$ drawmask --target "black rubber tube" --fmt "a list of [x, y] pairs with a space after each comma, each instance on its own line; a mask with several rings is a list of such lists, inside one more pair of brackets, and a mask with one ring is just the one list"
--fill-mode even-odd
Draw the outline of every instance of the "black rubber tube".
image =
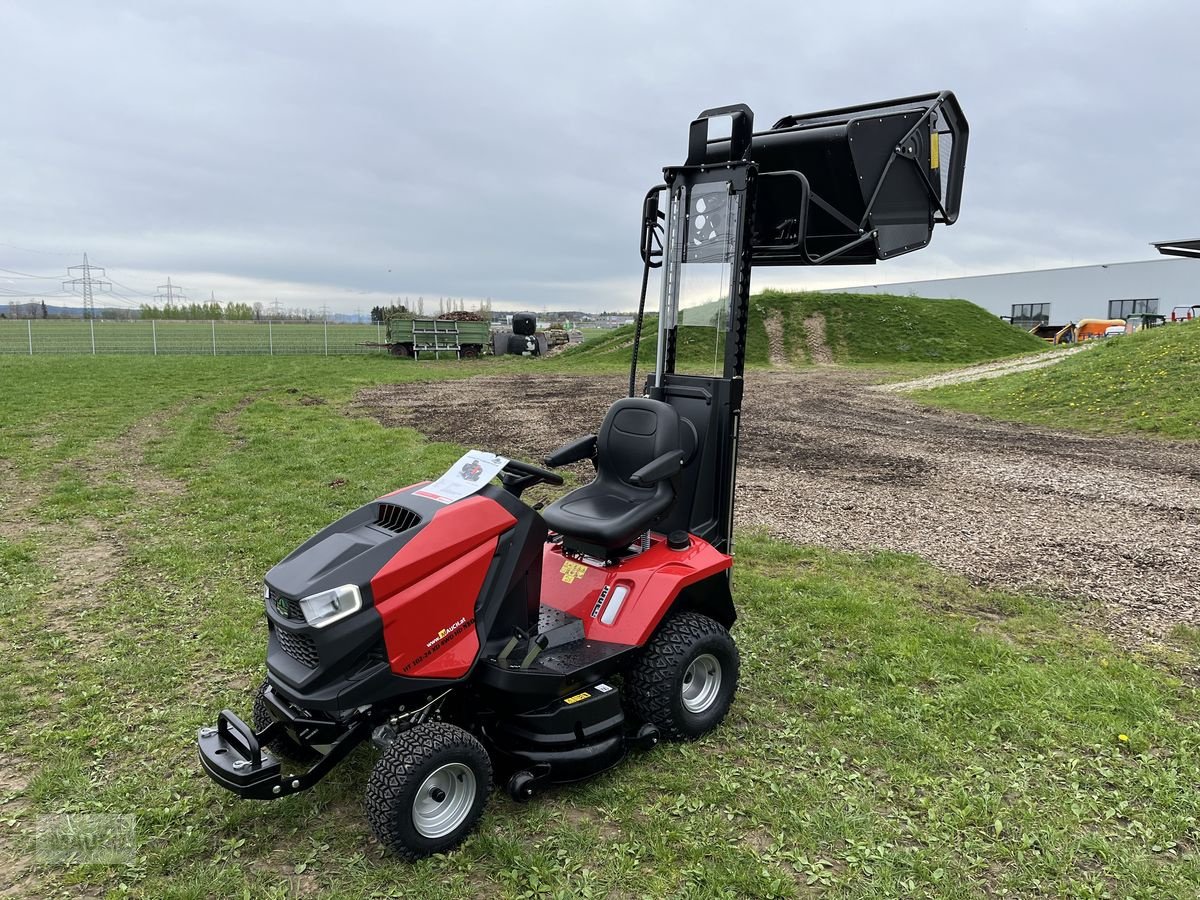
[[633, 344], [628, 397], [635, 397], [637, 369], [639, 349], [644, 316], [644, 311], [648, 287], [648, 282], [651, 266], [651, 258], [648, 253], [644, 264], [638, 311], [635, 323], [635, 335]]

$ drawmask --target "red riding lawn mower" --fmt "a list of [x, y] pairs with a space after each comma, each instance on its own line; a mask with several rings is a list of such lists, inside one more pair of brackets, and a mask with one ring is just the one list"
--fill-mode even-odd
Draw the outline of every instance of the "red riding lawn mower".
[[[705, 111], [691, 124], [686, 163], [664, 169], [664, 182], [646, 193], [640, 237], [644, 269], [628, 396], [613, 403], [598, 430], [549, 454], [543, 467], [472, 451], [435, 482], [406, 487], [349, 513], [288, 555], [266, 575], [267, 676], [254, 699], [251, 725], [226, 709], [198, 737], [202, 766], [217, 783], [244, 798], [270, 800], [309, 789], [366, 739], [381, 751], [366, 786], [367, 820], [381, 843], [409, 860], [456, 847], [478, 822], [495, 780], [520, 802], [545, 785], [585, 779], [617, 764], [632, 748], [699, 738], [722, 723], [737, 688], [739, 657], [732, 636], [733, 508], [752, 265], [871, 263], [925, 247], [936, 223], [952, 224], [958, 213], [969, 129], [954, 95], [941, 93], [785, 118], [755, 134], [751, 109], [741, 105]], [[639, 391], [636, 366], [650, 269], [663, 267], [656, 368]], [[556, 466], [590, 459], [596, 478], [539, 511], [521, 501], [522, 492], [535, 484], [563, 485]], [[677, 348], [701, 340], [712, 347], [708, 372], [677, 371]], [[727, 119], [726, 136], [709, 134], [713, 119]]]

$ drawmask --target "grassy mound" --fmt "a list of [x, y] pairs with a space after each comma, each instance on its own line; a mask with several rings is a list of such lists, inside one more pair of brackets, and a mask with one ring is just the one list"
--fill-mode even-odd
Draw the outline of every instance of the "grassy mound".
[[1105, 432], [1147, 432], [1175, 438], [1200, 438], [1200, 323], [1164, 327], [1115, 338], [1051, 367], [989, 380], [959, 384], [913, 394], [919, 399], [945, 407], [1019, 421]]
[[[811, 362], [805, 336], [804, 321], [818, 313], [824, 317], [826, 339], [835, 360], [841, 363], [899, 363], [904, 362], [971, 363], [1045, 349], [1046, 344], [1023, 330], [1008, 325], [981, 308], [964, 300], [934, 300], [884, 295], [831, 294], [767, 290], [751, 298], [748, 332], [747, 363], [753, 366], [770, 365], [768, 323], [778, 323], [786, 356], [794, 365]], [[634, 334], [633, 326], [623, 326], [568, 351], [563, 359], [592, 364], [627, 365]], [[705, 371], [712, 366], [716, 353], [710, 329], [682, 328], [676, 357], [680, 370]], [[639, 350], [639, 363], [652, 366], [656, 350], [656, 318], [648, 316]]]
[[856, 363], [928, 362], [971, 363], [1045, 349], [1047, 344], [1023, 330], [1012, 326], [967, 300], [922, 298], [881, 295], [787, 293], [767, 290], [754, 299], [766, 309], [778, 309], [784, 318], [784, 337], [790, 352], [804, 341], [803, 320], [818, 313], [824, 316], [827, 341], [838, 361]]

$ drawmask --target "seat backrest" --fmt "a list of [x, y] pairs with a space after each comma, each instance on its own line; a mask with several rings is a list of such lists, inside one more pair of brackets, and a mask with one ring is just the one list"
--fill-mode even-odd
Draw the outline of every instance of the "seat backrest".
[[668, 404], [650, 399], [637, 397], [618, 400], [609, 408], [597, 437], [597, 478], [603, 480], [618, 480], [631, 490], [655, 490], [635, 487], [629, 483], [629, 477], [640, 468], [665, 453], [680, 449], [680, 425], [678, 413]]

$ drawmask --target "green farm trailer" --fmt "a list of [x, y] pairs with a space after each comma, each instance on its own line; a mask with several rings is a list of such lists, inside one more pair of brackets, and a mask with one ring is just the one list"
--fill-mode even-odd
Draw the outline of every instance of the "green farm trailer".
[[396, 316], [389, 319], [387, 331], [387, 346], [392, 356], [421, 359], [422, 354], [438, 359], [445, 357], [462, 358], [472, 358], [482, 355], [485, 346], [491, 346], [490, 324], [484, 321], [409, 318]]

